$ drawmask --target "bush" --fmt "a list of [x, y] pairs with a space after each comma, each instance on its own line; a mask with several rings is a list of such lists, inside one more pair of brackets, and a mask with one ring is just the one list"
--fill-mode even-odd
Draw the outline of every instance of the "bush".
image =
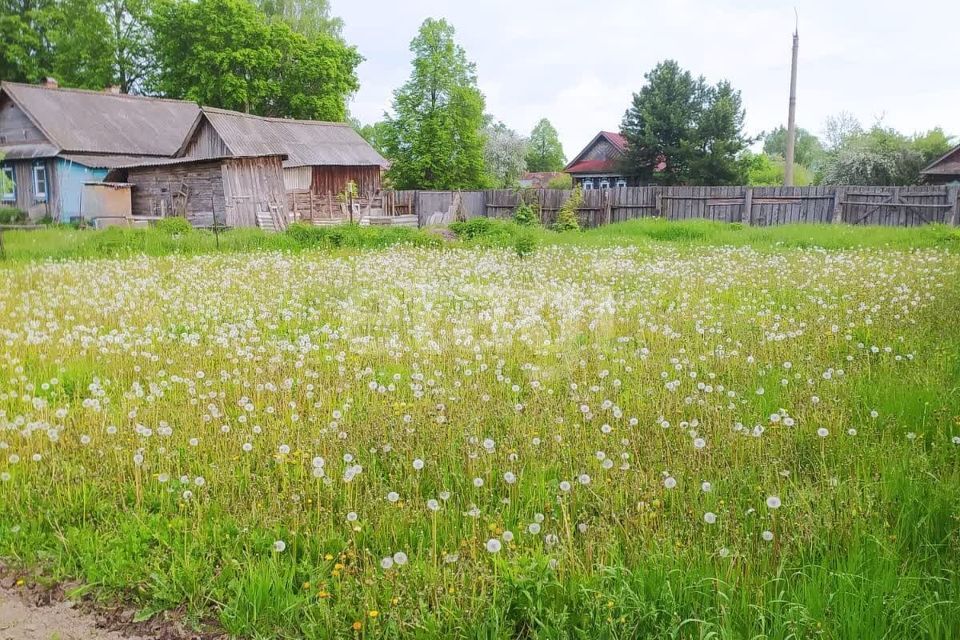
[[580, 227], [578, 215], [578, 211], [583, 201], [583, 194], [582, 189], [578, 186], [573, 191], [558, 213], [556, 221], [553, 226], [554, 231], [580, 231]]
[[194, 229], [189, 221], [185, 218], [177, 216], [173, 216], [160, 219], [156, 223], [156, 229], [170, 235], [184, 235], [189, 233]]
[[525, 202], [521, 201], [514, 212], [513, 219], [518, 225], [525, 226], [533, 226], [539, 224], [539, 207]]
[[463, 222], [455, 222], [450, 224], [449, 227], [461, 240], [471, 240], [475, 238], [489, 234], [497, 225], [497, 221], [484, 217], [476, 217]]
[[514, 239], [513, 247], [518, 257], [523, 258], [531, 254], [535, 251], [537, 242], [535, 235], [528, 227], [524, 227], [516, 235]]
[[24, 210], [14, 207], [2, 206], [4, 207], [0, 207], [0, 224], [18, 224], [26, 222], [28, 217]]
[[573, 188], [573, 180], [571, 174], [562, 174], [551, 179], [547, 184], [547, 188], [552, 189], [562, 189], [564, 190]]
[[413, 228], [394, 226], [369, 226], [363, 227], [357, 224], [345, 224], [333, 226], [316, 226], [308, 223], [299, 222], [289, 225], [285, 233], [300, 246], [306, 248], [382, 248], [398, 244], [409, 244], [415, 246], [439, 246], [443, 241], [438, 237]]

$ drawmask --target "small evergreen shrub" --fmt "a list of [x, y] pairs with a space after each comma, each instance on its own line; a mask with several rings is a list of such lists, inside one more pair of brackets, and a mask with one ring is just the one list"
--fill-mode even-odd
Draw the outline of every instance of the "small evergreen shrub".
[[518, 225], [525, 226], [533, 226], [539, 224], [539, 207], [522, 201], [516, 208], [514, 212], [513, 219]]
[[560, 232], [565, 231], [578, 231], [581, 229], [578, 216], [578, 211], [583, 201], [583, 191], [578, 185], [573, 191], [568, 199], [562, 206], [558, 213], [556, 221], [553, 226], [553, 230]]

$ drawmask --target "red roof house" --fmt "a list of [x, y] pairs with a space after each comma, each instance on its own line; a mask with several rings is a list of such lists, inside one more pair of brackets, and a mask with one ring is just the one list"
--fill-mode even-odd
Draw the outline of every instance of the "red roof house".
[[627, 141], [621, 134], [601, 130], [563, 170], [572, 176], [575, 184], [581, 185], [584, 189], [609, 188], [628, 186], [630, 180], [621, 173], [621, 162], [627, 150]]

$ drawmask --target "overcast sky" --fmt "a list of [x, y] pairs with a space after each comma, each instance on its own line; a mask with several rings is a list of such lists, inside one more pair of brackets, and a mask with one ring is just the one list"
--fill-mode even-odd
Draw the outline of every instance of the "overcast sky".
[[525, 135], [540, 117], [548, 117], [557, 128], [569, 159], [601, 129], [617, 130], [632, 96], [643, 84], [643, 75], [660, 60], [671, 58], [712, 83], [725, 78], [742, 91], [750, 134], [771, 129], [786, 121], [791, 39], [795, 5], [800, 17], [800, 55], [798, 89], [798, 124], [819, 134], [827, 116], [846, 109], [867, 125], [880, 118], [888, 125], [909, 133], [941, 126], [951, 135], [960, 135], [960, 0], [869, 1], [859, 0], [662, 0], [658, 1], [480, 0], [447, 3], [437, 0], [332, 0], [332, 12], [344, 19], [344, 38], [357, 47], [366, 60], [358, 69], [361, 87], [350, 108], [364, 124], [378, 120], [390, 106], [392, 91], [410, 76], [409, 43], [425, 17], [445, 18], [455, 27], [457, 40], [477, 67], [480, 88], [486, 96], [487, 111]]

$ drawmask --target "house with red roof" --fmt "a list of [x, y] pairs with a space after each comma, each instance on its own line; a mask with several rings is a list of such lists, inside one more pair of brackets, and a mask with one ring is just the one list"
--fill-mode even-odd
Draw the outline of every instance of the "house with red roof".
[[621, 164], [627, 148], [627, 141], [621, 134], [601, 130], [563, 170], [572, 176], [575, 185], [579, 184], [584, 189], [612, 188], [628, 186], [630, 182], [626, 176], [622, 175]]

